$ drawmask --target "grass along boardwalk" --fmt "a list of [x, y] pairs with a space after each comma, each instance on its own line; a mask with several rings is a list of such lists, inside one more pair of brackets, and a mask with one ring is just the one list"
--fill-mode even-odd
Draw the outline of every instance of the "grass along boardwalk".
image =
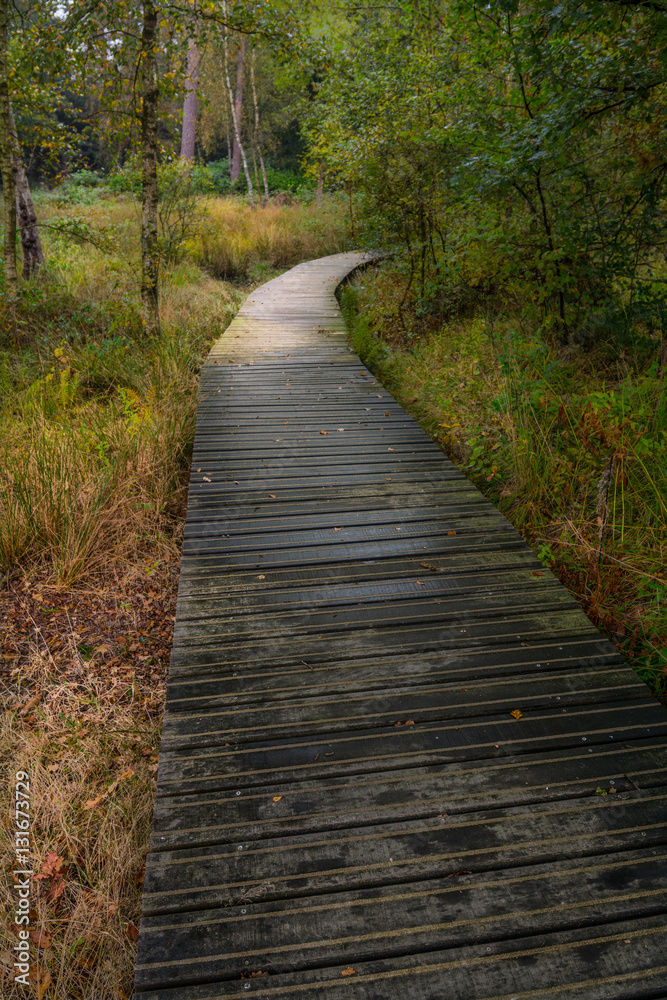
[[202, 378], [177, 615], [136, 973], [135, 1000], [230, 1000], [241, 997], [370, 1000], [576, 1000], [667, 998], [667, 715], [503, 516], [470, 484], [349, 349], [333, 290], [363, 257], [343, 254], [302, 264], [253, 293], [211, 353]]

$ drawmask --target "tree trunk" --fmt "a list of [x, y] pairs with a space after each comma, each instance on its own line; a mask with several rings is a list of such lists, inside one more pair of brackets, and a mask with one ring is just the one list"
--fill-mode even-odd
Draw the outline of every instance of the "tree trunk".
[[159, 91], [155, 50], [157, 43], [157, 12], [153, 0], [144, 0], [141, 59], [142, 99], [141, 128], [142, 163], [142, 210], [141, 243], [142, 265], [141, 294], [145, 330], [150, 337], [159, 334], [158, 272], [158, 232], [157, 127]]
[[15, 194], [18, 224], [19, 225], [23, 255], [23, 278], [27, 280], [31, 278], [44, 263], [44, 255], [37, 225], [37, 220], [28, 180], [23, 163], [23, 159], [12, 110], [10, 105], [9, 112], [10, 135], [12, 150], [12, 169], [15, 187]]
[[196, 123], [197, 117], [197, 90], [200, 54], [195, 40], [190, 38], [188, 42], [188, 65], [186, 83], [186, 93], [183, 106], [182, 131], [180, 155], [181, 159], [193, 161], [195, 156]]
[[250, 68], [251, 84], [253, 97], [255, 121], [254, 135], [255, 145], [259, 158], [264, 189], [264, 196], [262, 202], [263, 208], [267, 205], [269, 197], [269, 190], [265, 167], [259, 137], [259, 115], [257, 94], [256, 90], [254, 69], [255, 61], [254, 51], [251, 56]]
[[[233, 148], [231, 178], [233, 183], [240, 175], [241, 157], [241, 147], [240, 136], [242, 117], [243, 93], [244, 65], [245, 57], [246, 39], [244, 35], [238, 52], [237, 63], [237, 74], [234, 107], [235, 119], [237, 127], [235, 131]], [[239, 135], [235, 134], [238, 130]]]
[[[247, 184], [250, 203], [254, 210], [255, 204], [252, 183], [245, 153], [240, 137], [240, 129], [229, 73], [227, 32], [225, 32], [223, 39], [224, 66], [225, 76], [234, 132], [235, 146], [238, 147], [240, 157], [242, 161]], [[223, 14], [226, 19], [226, 0], [223, 0]]]
[[7, 40], [8, 0], [0, 0], [0, 169], [2, 177], [4, 202], [4, 268], [7, 292], [10, 298], [16, 297], [18, 282], [16, 260], [16, 208], [14, 179], [12, 167], [12, 151], [10, 118], [11, 114], [7, 73]]

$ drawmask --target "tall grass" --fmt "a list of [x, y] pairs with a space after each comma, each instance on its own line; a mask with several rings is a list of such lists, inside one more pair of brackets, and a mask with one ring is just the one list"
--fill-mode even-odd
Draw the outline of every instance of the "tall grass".
[[431, 333], [414, 338], [392, 319], [396, 295], [390, 267], [367, 273], [343, 296], [355, 348], [465, 473], [499, 507], [578, 598], [591, 619], [603, 629], [659, 697], [666, 697], [667, 677], [667, 395], [657, 361], [630, 354], [558, 352], [509, 317], [494, 322], [488, 317], [462, 319]]
[[[130, 196], [96, 198], [75, 207], [50, 196], [41, 203], [48, 268], [41, 284], [26, 288], [17, 309], [0, 310], [0, 564], [4, 566], [47, 566], [56, 584], [70, 584], [98, 571], [103, 562], [134, 559], [146, 544], [174, 549], [183, 513], [189, 451], [193, 433], [199, 365], [209, 346], [221, 334], [243, 299], [242, 292], [220, 278], [252, 283], [306, 259], [347, 248], [346, 228], [331, 200], [322, 211], [298, 203], [281, 208], [274, 205], [253, 212], [240, 198], [207, 198], [196, 206], [196, 218], [176, 260], [163, 269], [161, 296], [162, 334], [157, 341], [145, 342], [141, 330], [138, 294], [138, 216]], [[75, 211], [80, 239], [73, 240], [66, 225]]]
[[208, 205], [208, 225], [201, 235], [199, 245], [193, 248], [194, 257], [213, 276], [227, 280], [264, 280], [268, 272], [292, 267], [302, 261], [349, 250], [349, 239], [344, 215], [335, 199], [329, 198], [320, 210], [315, 205], [305, 206], [299, 203], [285, 206], [270, 204], [264, 209], [254, 211], [238, 200], [226, 199], [214, 199]]
[[[46, 330], [37, 353], [5, 379], [4, 404], [0, 413], [0, 559], [5, 567], [47, 565], [56, 584], [69, 584], [99, 570], [101, 563], [133, 559], [147, 543], [167, 547], [173, 542], [184, 503], [188, 457], [194, 426], [198, 367], [207, 348], [235, 313], [240, 297], [199, 273], [197, 282], [189, 281], [187, 295], [178, 286], [165, 288], [162, 336], [152, 343], [123, 333], [92, 339], [73, 328], [66, 334]], [[197, 326], [189, 321], [194, 310]]]

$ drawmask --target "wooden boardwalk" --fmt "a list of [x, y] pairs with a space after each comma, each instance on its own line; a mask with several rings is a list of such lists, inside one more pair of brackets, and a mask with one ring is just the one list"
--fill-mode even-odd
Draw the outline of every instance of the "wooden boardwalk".
[[667, 715], [507, 522], [446, 457], [348, 349], [333, 290], [361, 257], [348, 253], [301, 265], [255, 292], [215, 347], [203, 372], [176, 624], [136, 976], [136, 1000], [231, 1000], [242, 997], [344, 1000], [626, 1000], [667, 997]]

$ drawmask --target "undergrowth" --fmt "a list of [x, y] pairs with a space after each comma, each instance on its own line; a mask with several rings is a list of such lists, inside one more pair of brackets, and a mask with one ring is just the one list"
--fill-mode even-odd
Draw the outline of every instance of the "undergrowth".
[[578, 599], [591, 620], [602, 629], [661, 700], [667, 695], [667, 532], [667, 392], [658, 360], [600, 348], [595, 352], [557, 350], [508, 316], [463, 318], [421, 336], [413, 336], [391, 317], [396, 315], [396, 293], [389, 266], [366, 274], [343, 292], [343, 303], [355, 350], [470, 479], [502, 511]]

